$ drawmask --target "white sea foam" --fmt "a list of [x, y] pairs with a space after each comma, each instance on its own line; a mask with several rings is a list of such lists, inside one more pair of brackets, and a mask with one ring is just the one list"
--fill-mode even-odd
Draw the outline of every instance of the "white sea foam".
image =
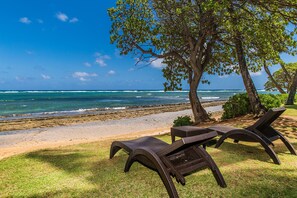
[[19, 93], [19, 91], [0, 91], [1, 94], [8, 94]]
[[221, 97], [201, 97], [201, 99], [208, 100], [219, 99]]
[[115, 107], [111, 109], [118, 110], [123, 110], [127, 108], [125, 107]]

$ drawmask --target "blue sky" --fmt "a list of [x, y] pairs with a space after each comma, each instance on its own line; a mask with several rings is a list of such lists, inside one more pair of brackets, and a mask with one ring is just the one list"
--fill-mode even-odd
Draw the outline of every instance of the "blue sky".
[[[40, 1], [34, 0], [1, 0], [0, 5], [0, 90], [71, 90], [94, 89], [98, 90], [117, 89], [163, 89], [164, 80], [158, 61], [149, 66], [139, 69], [135, 65], [135, 57], [130, 55], [121, 57], [115, 46], [110, 44], [109, 33], [111, 24], [106, 10], [115, 5], [115, 0], [102, 1], [98, 0], [44, 0]], [[211, 85], [201, 85], [200, 89], [244, 89], [241, 77], [236, 75], [232, 75], [227, 77], [205, 76], [211, 81]], [[262, 89], [267, 77], [263, 71], [252, 75], [257, 88]], [[285, 62], [297, 62], [296, 58], [284, 55]]]

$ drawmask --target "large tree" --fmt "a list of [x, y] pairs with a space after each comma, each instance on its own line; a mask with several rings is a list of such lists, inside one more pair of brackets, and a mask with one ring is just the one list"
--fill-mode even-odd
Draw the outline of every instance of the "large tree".
[[264, 113], [265, 109], [260, 100], [256, 89], [248, 69], [248, 65], [246, 60], [245, 43], [249, 35], [245, 33], [245, 29], [253, 27], [246, 24], [247, 18], [251, 18], [245, 13], [245, 9], [248, 9], [250, 5], [238, 4], [238, 1], [230, 1], [230, 4], [226, 6], [228, 6], [228, 11], [230, 15], [229, 21], [228, 26], [229, 24], [229, 34], [230, 40], [233, 44], [239, 67], [239, 70], [243, 80], [251, 106], [251, 109], [254, 114], [260, 114]]
[[[197, 89], [202, 77], [204, 71], [223, 73], [229, 71], [218, 64], [210, 64], [214, 57], [214, 49], [220, 47], [216, 42], [219, 30], [217, 25], [221, 19], [219, 10], [222, 5], [211, 1], [196, 1], [180, 0], [182, 1], [170, 0], [165, 1], [159, 0], [140, 0], [136, 1], [128, 0], [118, 0], [116, 7], [109, 9], [109, 14], [112, 20], [111, 39], [112, 43], [116, 43], [122, 54], [133, 53], [142, 61], [151, 61], [160, 57], [167, 66], [163, 71], [167, 81], [164, 85], [166, 90], [181, 89], [181, 81], [186, 78], [190, 86], [189, 97], [196, 124], [209, 119], [208, 115], [202, 106], [197, 95]], [[215, 65], [215, 69], [209, 67], [209, 65]]]
[[[187, 80], [190, 87], [189, 96], [195, 120], [197, 123], [208, 119], [208, 115], [202, 107], [197, 94], [197, 89], [204, 72], [221, 75], [228, 74], [232, 70], [242, 74], [253, 112], [257, 115], [263, 111], [256, 89], [248, 71], [257, 71], [261, 69], [263, 57], [267, 57], [270, 60], [275, 58], [283, 49], [279, 46], [286, 46], [292, 39], [294, 32], [287, 33], [286, 28], [292, 15], [291, 10], [282, 4], [279, 10], [274, 8], [282, 1], [273, 1], [270, 5], [268, 1], [230, 0], [213, 1], [205, 0], [196, 1], [186, 0], [118, 0], [116, 7], [109, 9], [109, 14], [112, 20], [111, 41], [116, 44], [123, 54], [131, 53], [138, 57], [140, 61], [152, 61], [160, 57], [167, 66], [162, 72], [167, 81], [164, 85], [166, 90], [180, 89], [183, 80]], [[291, 1], [284, 0], [285, 4]]]
[[[294, 85], [293, 80], [295, 73], [297, 70], [297, 63], [287, 63], [289, 64], [282, 63], [283, 66], [272, 74], [269, 75], [271, 75], [268, 79], [268, 81], [264, 84], [265, 90], [272, 91], [279, 91], [281, 88], [282, 92], [279, 93], [289, 93], [291, 85]], [[270, 73], [268, 66], [266, 66], [269, 73]], [[286, 71], [285, 72], [283, 68], [285, 68]]]
[[295, 73], [292, 80], [292, 84], [291, 84], [288, 98], [286, 102], [286, 105], [292, 105], [294, 104], [294, 100], [296, 92], [297, 86], [297, 70], [296, 68]]
[[[287, 105], [293, 105], [296, 92], [297, 82], [297, 63], [288, 63], [286, 64], [282, 62], [281, 64], [281, 68], [269, 76], [268, 80], [265, 84], [265, 89], [271, 91], [280, 90], [284, 91], [280, 93], [285, 93], [284, 89], [289, 94], [288, 98], [286, 102]], [[270, 73], [270, 71], [267, 66], [266, 71]]]
[[297, 7], [296, 0], [293, 1], [289, 0], [280, 1], [274, 0], [269, 1], [263, 0], [258, 1], [248, 0], [237, 1], [229, 0], [228, 9], [230, 16], [224, 25], [228, 33], [226, 39], [229, 44], [234, 46], [235, 53], [238, 61], [238, 71], [241, 73], [243, 80], [251, 105], [252, 111], [256, 114], [261, 114], [265, 109], [260, 102], [257, 91], [250, 76], [249, 71], [255, 72], [261, 70], [263, 63], [267, 60], [271, 62], [279, 62], [279, 54], [282, 52], [293, 53], [296, 43], [294, 39], [294, 35], [296, 31], [292, 26], [291, 30], [287, 28], [289, 23], [296, 23], [295, 17], [297, 12]]
[[263, 62], [263, 67], [268, 76], [268, 80], [269, 79], [265, 84], [265, 86], [264, 84], [266, 90], [270, 90], [277, 89], [281, 94], [285, 94], [286, 93], [279, 82], [278, 82], [277, 78], [275, 78], [273, 74], [272, 75], [269, 69], [266, 61]]

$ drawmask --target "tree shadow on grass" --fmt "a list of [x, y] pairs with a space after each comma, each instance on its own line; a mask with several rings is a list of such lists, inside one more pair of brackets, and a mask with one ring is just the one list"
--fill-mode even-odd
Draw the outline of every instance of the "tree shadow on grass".
[[275, 121], [275, 123], [273, 125], [274, 128], [280, 132], [285, 136], [291, 139], [297, 139], [297, 124], [296, 120], [290, 118], [286, 118], [282, 117]]
[[286, 105], [284, 106], [288, 109], [293, 109], [297, 110], [297, 104], [296, 103], [293, 105]]
[[77, 173], [81, 172], [85, 167], [86, 169], [86, 164], [84, 164], [84, 161], [86, 161], [86, 158], [90, 157], [89, 155], [82, 153], [77, 150], [69, 149], [44, 149], [46, 150], [42, 150], [33, 152], [27, 154], [26, 157], [39, 160], [40, 161], [48, 163], [58, 168], [68, 172], [71, 173]]
[[[269, 155], [268, 155], [263, 147], [258, 143], [248, 143], [248, 146], [245, 142], [243, 143], [232, 143], [227, 141], [222, 144], [218, 149], [223, 151], [225, 156], [225, 160], [230, 164], [231, 163], [235, 163], [239, 161], [244, 161], [252, 159], [254, 160], [258, 160], [263, 162], [272, 163], [273, 165], [273, 162]], [[277, 156], [284, 155], [291, 155], [287, 148], [284, 146], [282, 142], [277, 144], [272, 148], [275, 152]], [[296, 148], [297, 143], [292, 143], [292, 145]]]
[[[154, 172], [137, 163], [133, 165], [129, 173], [124, 173], [123, 169], [128, 155], [121, 150], [111, 161], [107, 156], [99, 156], [95, 153], [86, 153], [82, 150], [64, 149], [49, 149], [34, 152], [27, 154], [26, 157], [40, 161], [51, 165], [57, 168], [62, 172], [67, 172], [67, 178], [63, 178], [62, 181], [56, 181], [62, 183], [60, 187], [64, 186], [62, 190], [59, 188], [53, 186], [47, 187], [42, 193], [34, 193], [28, 197], [109, 197], [127, 197], [127, 193], [133, 197], [142, 197], [144, 191], [145, 197], [155, 197], [155, 193], [161, 197], [166, 197], [167, 193], [158, 175]], [[69, 178], [74, 178], [72, 183], [65, 183], [64, 179], [69, 181]], [[152, 189], [150, 191], [146, 192], [147, 187]]]
[[87, 190], [83, 191], [79, 189], [69, 189], [65, 188], [62, 190], [51, 191], [39, 193], [32, 194], [34, 195], [27, 196], [25, 197], [32, 198], [36, 198], [53, 197], [100, 197], [100, 193], [96, 190]]
[[[26, 155], [26, 157], [44, 162], [53, 166], [67, 173], [66, 181], [70, 180], [69, 184], [64, 181], [56, 181], [61, 183], [61, 188], [50, 186], [43, 190], [33, 193], [27, 197], [128, 197], [166, 197], [168, 196], [165, 188], [157, 173], [144, 167], [136, 162], [132, 167], [129, 173], [123, 173], [124, 166], [128, 155], [122, 151], [118, 152], [112, 160], [108, 159], [108, 148], [104, 148], [103, 154], [98, 154], [95, 149], [70, 149], [50, 149], [33, 152]], [[292, 191], [292, 181], [287, 182], [289, 173], [296, 174], [292, 169], [287, 169], [282, 166], [274, 165], [272, 161], [261, 146], [252, 146], [225, 142], [220, 148], [223, 152], [216, 152], [216, 149], [209, 149], [209, 153], [213, 156], [223, 175], [227, 183], [228, 187], [224, 189], [218, 186], [210, 170], [202, 170], [186, 177], [187, 185], [183, 186], [174, 182], [177, 189], [181, 197], [195, 197], [199, 196], [203, 197], [211, 195], [213, 197], [220, 196], [229, 197], [249, 195], [250, 192], [253, 196], [261, 195], [266, 196], [273, 195], [272, 191], [278, 195], [291, 195]], [[251, 159], [260, 161], [257, 166], [263, 166], [266, 168], [246, 170], [241, 168], [232, 169], [233, 167], [242, 166], [249, 163], [253, 167], [254, 162], [248, 161]], [[80, 183], [87, 183], [86, 187]], [[280, 150], [285, 150], [282, 145]], [[266, 162], [271, 163], [261, 163], [261, 161]], [[264, 178], [265, 182], [260, 182]], [[293, 146], [297, 145], [296, 141]], [[264, 189], [263, 193], [260, 189]]]
[[211, 177], [210, 171], [206, 172], [210, 174], [208, 174], [201, 172], [196, 173], [192, 176], [188, 178], [188, 183], [191, 183], [191, 187], [186, 185], [184, 188], [178, 188], [179, 194], [187, 194], [187, 197], [194, 197], [198, 195], [202, 197], [209, 197], [210, 194], [212, 198], [213, 197], [296, 197], [297, 193], [296, 189], [297, 175], [295, 168], [285, 168], [275, 169], [272, 165], [268, 164], [265, 168], [253, 168], [251, 165], [251, 168], [242, 168], [234, 170], [229, 169], [222, 172], [227, 184], [227, 188], [222, 189], [216, 184], [215, 179]]
[[[261, 169], [243, 169], [236, 172], [226, 170], [224, 176], [228, 185], [227, 188], [222, 188], [218, 186], [210, 171], [203, 172], [203, 171], [194, 174], [187, 177], [187, 184], [184, 186], [178, 184], [174, 182], [180, 197], [296, 197], [297, 194], [295, 186], [297, 181], [296, 175], [296, 171], [289, 169], [282, 169], [276, 170], [272, 168], [268, 168], [264, 171]], [[165, 188], [156, 174], [151, 179], [150, 174], [145, 175], [149, 177], [139, 177], [139, 175], [148, 173], [146, 171], [138, 170], [134, 170], [137, 174], [132, 178], [126, 178], [130, 184], [128, 186], [126, 181], [110, 186], [113, 190], [105, 193], [101, 188], [96, 189], [86, 190], [83, 191], [78, 189], [66, 189], [42, 193], [37, 193], [28, 197], [168, 197]], [[124, 174], [128, 177], [129, 174]]]

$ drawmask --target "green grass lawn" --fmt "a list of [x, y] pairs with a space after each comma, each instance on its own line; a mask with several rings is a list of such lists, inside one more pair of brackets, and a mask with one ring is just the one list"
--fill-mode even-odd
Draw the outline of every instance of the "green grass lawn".
[[286, 110], [284, 114], [290, 116], [296, 116], [297, 118], [297, 104], [293, 104], [295, 105], [287, 105], [285, 106], [287, 110]]
[[[127, 154], [121, 151], [111, 160], [108, 159], [109, 153], [109, 148], [111, 141], [98, 142], [38, 151], [12, 157], [0, 161], [0, 197], [167, 197], [167, 193], [157, 173], [150, 170], [137, 163], [133, 164], [130, 172], [124, 174], [123, 169], [127, 158]], [[180, 197], [297, 197], [297, 192], [296, 188], [297, 180], [297, 156], [291, 155], [281, 143], [277, 140], [275, 150], [283, 164], [276, 166], [262, 148], [257, 144], [234, 144], [229, 140], [218, 149], [211, 147], [207, 149], [219, 167], [225, 179], [228, 186], [227, 188], [222, 188], [218, 186], [210, 170], [206, 169], [187, 176], [185, 186], [178, 184], [174, 181]], [[169, 135], [166, 135], [158, 137], [168, 142], [170, 141]], [[297, 139], [293, 138], [291, 141], [297, 149]]]
[[[112, 141], [101, 141], [97, 142], [37, 151], [8, 158], [0, 161], [0, 197], [123, 197], [168, 197], [167, 192], [157, 173], [150, 170], [137, 163], [132, 166], [130, 172], [124, 174], [123, 169], [128, 155], [121, 150], [112, 160], [109, 160], [109, 149]], [[216, 162], [222, 173], [227, 184], [227, 188], [222, 188], [218, 186], [210, 170], [206, 169], [187, 176], [185, 187], [175, 182], [180, 197], [297, 197], [297, 156], [291, 155], [280, 140], [276, 141], [274, 149], [282, 163], [281, 165], [274, 164], [270, 158], [258, 143], [246, 143], [234, 144], [231, 140], [227, 140], [219, 149], [211, 147], [206, 149]], [[297, 129], [295, 120], [284, 118], [276, 122], [276, 128], [288, 137], [293, 146], [297, 149]], [[287, 107], [286, 115], [297, 116], [296, 104], [292, 107]], [[159, 136], [159, 138], [170, 143], [170, 135]]]

